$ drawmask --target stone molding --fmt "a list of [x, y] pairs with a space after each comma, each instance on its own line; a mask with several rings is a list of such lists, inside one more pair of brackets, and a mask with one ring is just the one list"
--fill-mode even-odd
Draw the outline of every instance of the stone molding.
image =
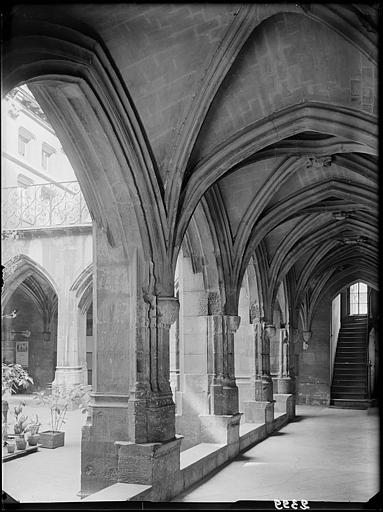
[[330, 156], [318, 157], [314, 155], [311, 155], [307, 157], [306, 162], [306, 168], [308, 168], [312, 167], [317, 168], [328, 167], [332, 165], [333, 158], [330, 154]]
[[179, 310], [180, 305], [178, 299], [175, 297], [157, 297], [157, 305], [158, 317], [160, 325], [169, 328], [176, 320], [178, 316]]

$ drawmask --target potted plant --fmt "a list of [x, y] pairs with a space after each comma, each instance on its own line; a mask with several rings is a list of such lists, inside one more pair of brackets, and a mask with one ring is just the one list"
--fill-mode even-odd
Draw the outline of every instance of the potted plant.
[[29, 375], [27, 371], [19, 364], [7, 363], [3, 361], [2, 364], [2, 412], [3, 420], [6, 424], [9, 405], [6, 399], [7, 395], [17, 392], [18, 387], [24, 388], [28, 388], [30, 384], [33, 384], [33, 379]]
[[34, 397], [38, 402], [38, 404], [48, 407], [50, 411], [50, 423], [49, 421], [50, 430], [46, 431], [40, 433], [40, 446], [44, 448], [56, 448], [64, 445], [65, 437], [65, 433], [62, 429], [65, 423], [68, 410], [74, 405], [80, 408], [82, 412], [86, 412], [89, 399], [89, 392], [90, 386], [86, 385], [76, 385], [72, 386], [60, 385], [50, 385], [47, 389], [40, 392], [36, 392]]
[[6, 442], [7, 452], [10, 454], [15, 452], [16, 445], [14, 440], [7, 440]]
[[18, 450], [26, 450], [26, 443], [25, 436], [26, 430], [29, 424], [28, 417], [22, 414], [23, 408], [25, 406], [25, 402], [20, 402], [19, 405], [14, 407], [15, 422], [14, 427], [14, 432], [15, 436], [16, 446]]
[[37, 446], [40, 437], [39, 434], [39, 429], [41, 425], [39, 421], [38, 415], [36, 413], [35, 418], [35, 420], [32, 420], [27, 427], [25, 431], [27, 434], [27, 441], [29, 446]]

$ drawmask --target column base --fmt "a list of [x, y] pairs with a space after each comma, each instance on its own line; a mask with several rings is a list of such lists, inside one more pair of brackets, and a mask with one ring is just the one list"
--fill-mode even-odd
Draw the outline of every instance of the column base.
[[278, 389], [278, 394], [292, 394], [294, 391], [293, 386], [294, 388], [294, 381], [289, 377], [285, 377], [283, 378], [278, 378], [277, 380], [278, 384], [277, 391]]
[[118, 482], [134, 484], [151, 485], [150, 501], [168, 501], [181, 492], [183, 484], [180, 469], [180, 452], [181, 436], [164, 443], [151, 443], [139, 444], [121, 441], [116, 441], [115, 445], [117, 452], [117, 458], [118, 462], [117, 473]]
[[271, 377], [269, 378], [259, 379], [254, 382], [254, 397], [255, 401], [259, 401], [272, 402], [273, 398], [273, 383]]
[[295, 396], [292, 394], [283, 394], [279, 393], [274, 395], [275, 405], [275, 411], [286, 413], [289, 420], [293, 419], [295, 416]]
[[211, 400], [211, 413], [215, 415], [234, 415], [239, 412], [238, 389], [237, 385], [230, 386], [226, 386], [222, 384], [212, 384], [210, 388]]
[[146, 411], [147, 419], [147, 442], [166, 442], [175, 438], [175, 406], [171, 395], [168, 397], [151, 398], [148, 402], [148, 406]]
[[241, 416], [241, 412], [233, 415], [200, 415], [201, 427], [201, 443], [212, 443], [227, 444], [229, 448], [228, 449], [229, 457], [233, 457], [239, 453], [239, 428]]
[[62, 366], [56, 368], [54, 382], [53, 380], [52, 385], [63, 385], [67, 386], [82, 385], [87, 385], [88, 380], [87, 369], [82, 366]]
[[267, 401], [249, 401], [247, 402], [243, 402], [244, 410], [244, 419], [246, 423], [262, 423], [266, 424], [266, 430], [268, 433], [272, 430], [272, 426], [274, 418], [274, 403]]

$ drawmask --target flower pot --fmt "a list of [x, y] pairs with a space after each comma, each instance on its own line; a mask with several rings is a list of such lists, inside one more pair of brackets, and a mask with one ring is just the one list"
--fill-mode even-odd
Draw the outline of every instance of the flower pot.
[[16, 447], [15, 443], [8, 443], [7, 446], [7, 452], [10, 453], [14, 453]]
[[32, 434], [28, 439], [28, 445], [31, 446], [37, 446], [40, 436], [39, 434]]
[[24, 437], [25, 436], [16, 436], [15, 442], [16, 440], [16, 446], [18, 450], [25, 450], [26, 448], [26, 441]]
[[65, 432], [55, 431], [46, 431], [40, 433], [40, 443], [41, 447], [45, 448], [49, 448], [53, 449], [62, 446], [64, 446]]

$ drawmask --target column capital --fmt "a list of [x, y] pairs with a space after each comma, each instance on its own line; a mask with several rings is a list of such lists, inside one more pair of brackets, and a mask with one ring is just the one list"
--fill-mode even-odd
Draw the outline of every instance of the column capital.
[[234, 333], [235, 332], [237, 331], [240, 325], [241, 318], [240, 316], [230, 315], [224, 315], [224, 318], [226, 318], [228, 330], [229, 330]]
[[265, 326], [265, 331], [269, 338], [273, 338], [274, 337], [276, 333], [276, 329], [275, 325], [267, 323]]
[[159, 314], [158, 318], [160, 323], [164, 326], [169, 328], [176, 320], [179, 312], [179, 300], [175, 297], [157, 297], [157, 310]]

